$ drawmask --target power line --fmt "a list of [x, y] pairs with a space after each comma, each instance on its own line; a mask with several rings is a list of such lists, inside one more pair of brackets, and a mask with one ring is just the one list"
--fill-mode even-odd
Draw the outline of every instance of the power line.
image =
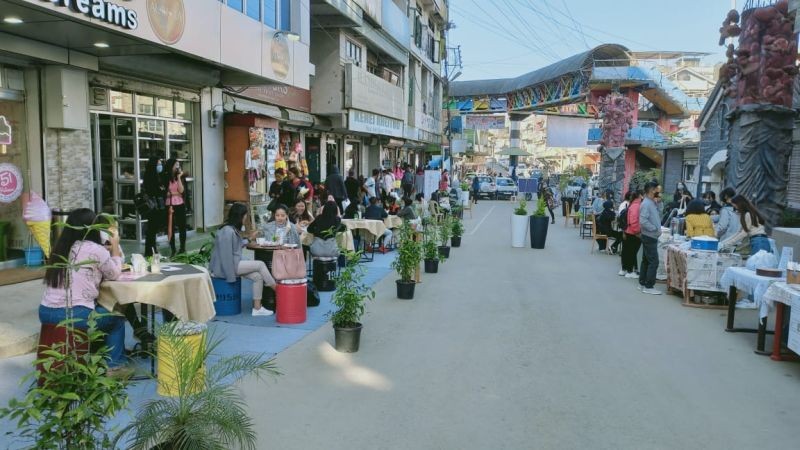
[[586, 39], [586, 36], [582, 28], [575, 18], [570, 9], [566, 1], [567, 0], [562, 0], [562, 4], [563, 4], [565, 9], [573, 23], [573, 24], [577, 26], [580, 31], [580, 34], [587, 49], [591, 48], [590, 47]]
[[[541, 41], [542, 46], [536, 45], [538, 47], [542, 48], [542, 52], [546, 51], [553, 56], [555, 61], [562, 58], [539, 36], [534, 27], [531, 27], [521, 19], [519, 11], [507, 0], [503, 0], [506, 5], [510, 8], [511, 15], [522, 25], [521, 29], [529, 31], [528, 35], [532, 37], [531, 42]], [[497, 9], [513, 24], [513, 22], [498, 5]], [[518, 31], [521, 28], [516, 27]]]

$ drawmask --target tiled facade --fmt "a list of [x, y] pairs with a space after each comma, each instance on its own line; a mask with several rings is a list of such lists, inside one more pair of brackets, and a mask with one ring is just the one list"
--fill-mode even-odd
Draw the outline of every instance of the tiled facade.
[[93, 208], [93, 168], [91, 138], [89, 130], [68, 130], [46, 129], [44, 133], [44, 150], [45, 176], [49, 204], [52, 208], [68, 210], [78, 208]]

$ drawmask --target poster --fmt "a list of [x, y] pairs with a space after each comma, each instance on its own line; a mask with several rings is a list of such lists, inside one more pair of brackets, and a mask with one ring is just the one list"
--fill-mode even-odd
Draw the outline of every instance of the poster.
[[426, 170], [424, 176], [424, 194], [426, 200], [430, 200], [432, 193], [438, 190], [439, 182], [441, 178], [441, 173], [437, 170]]

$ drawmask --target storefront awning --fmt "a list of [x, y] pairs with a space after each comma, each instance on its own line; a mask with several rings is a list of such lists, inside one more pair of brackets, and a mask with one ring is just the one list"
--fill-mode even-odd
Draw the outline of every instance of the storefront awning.
[[723, 149], [718, 151], [712, 155], [707, 165], [708, 169], [713, 172], [718, 166], [725, 163], [727, 159], [728, 154], [727, 149]]
[[269, 117], [277, 119], [283, 119], [281, 109], [275, 106], [255, 102], [224, 94], [223, 97], [223, 107], [225, 112], [233, 112], [249, 114], [255, 114]]
[[308, 127], [314, 125], [314, 117], [310, 114], [304, 112], [286, 108], [282, 108], [283, 116], [283, 120], [287, 121], [288, 124], [297, 126]]
[[404, 142], [405, 141], [391, 138], [386, 142], [385, 146], [388, 147], [402, 147], [404, 144]]

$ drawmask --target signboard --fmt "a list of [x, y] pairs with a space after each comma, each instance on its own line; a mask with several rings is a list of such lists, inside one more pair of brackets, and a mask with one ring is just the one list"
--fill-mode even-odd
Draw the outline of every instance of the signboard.
[[288, 40], [285, 34], [278, 32], [273, 35], [270, 54], [271, 62], [271, 66], [274, 74], [281, 79], [285, 79], [290, 72], [291, 64], [291, 52], [290, 52]]
[[147, 0], [147, 13], [150, 24], [154, 32], [159, 39], [166, 44], [170, 45], [174, 44], [180, 40], [183, 34], [186, 22], [184, 5], [182, 0]]
[[16, 200], [21, 194], [23, 187], [23, 180], [22, 175], [18, 167], [12, 164], [6, 163], [2, 163], [0, 166], [0, 203], [10, 203]]
[[426, 170], [424, 176], [424, 190], [423, 190], [426, 200], [430, 200], [432, 194], [438, 190], [440, 179], [441, 181], [441, 172], [437, 170]]
[[395, 119], [359, 110], [350, 110], [348, 116], [349, 130], [373, 134], [377, 134], [395, 137], [403, 137], [403, 122]]
[[505, 129], [505, 116], [497, 115], [467, 115], [465, 118], [465, 128], [479, 130], [501, 129]]
[[[93, 19], [126, 29], [133, 30], [137, 29], [139, 22], [139, 18], [137, 12], [109, 1], [95, 2], [84, 0], [69, 1], [63, 0], [40, 0], [51, 4], [56, 7], [70, 10], [75, 13], [85, 15], [89, 20]], [[151, 0], [147, 3], [164, 3], [163, 1], [157, 2]]]
[[403, 93], [403, 89], [384, 80], [349, 62], [345, 67], [345, 107], [376, 113], [403, 121], [405, 114], [405, 97]]
[[311, 102], [311, 97], [310, 90], [302, 89], [291, 86], [274, 84], [248, 87], [240, 86], [233, 86], [232, 90], [239, 96], [261, 101], [288, 108], [304, 112], [310, 112]]

